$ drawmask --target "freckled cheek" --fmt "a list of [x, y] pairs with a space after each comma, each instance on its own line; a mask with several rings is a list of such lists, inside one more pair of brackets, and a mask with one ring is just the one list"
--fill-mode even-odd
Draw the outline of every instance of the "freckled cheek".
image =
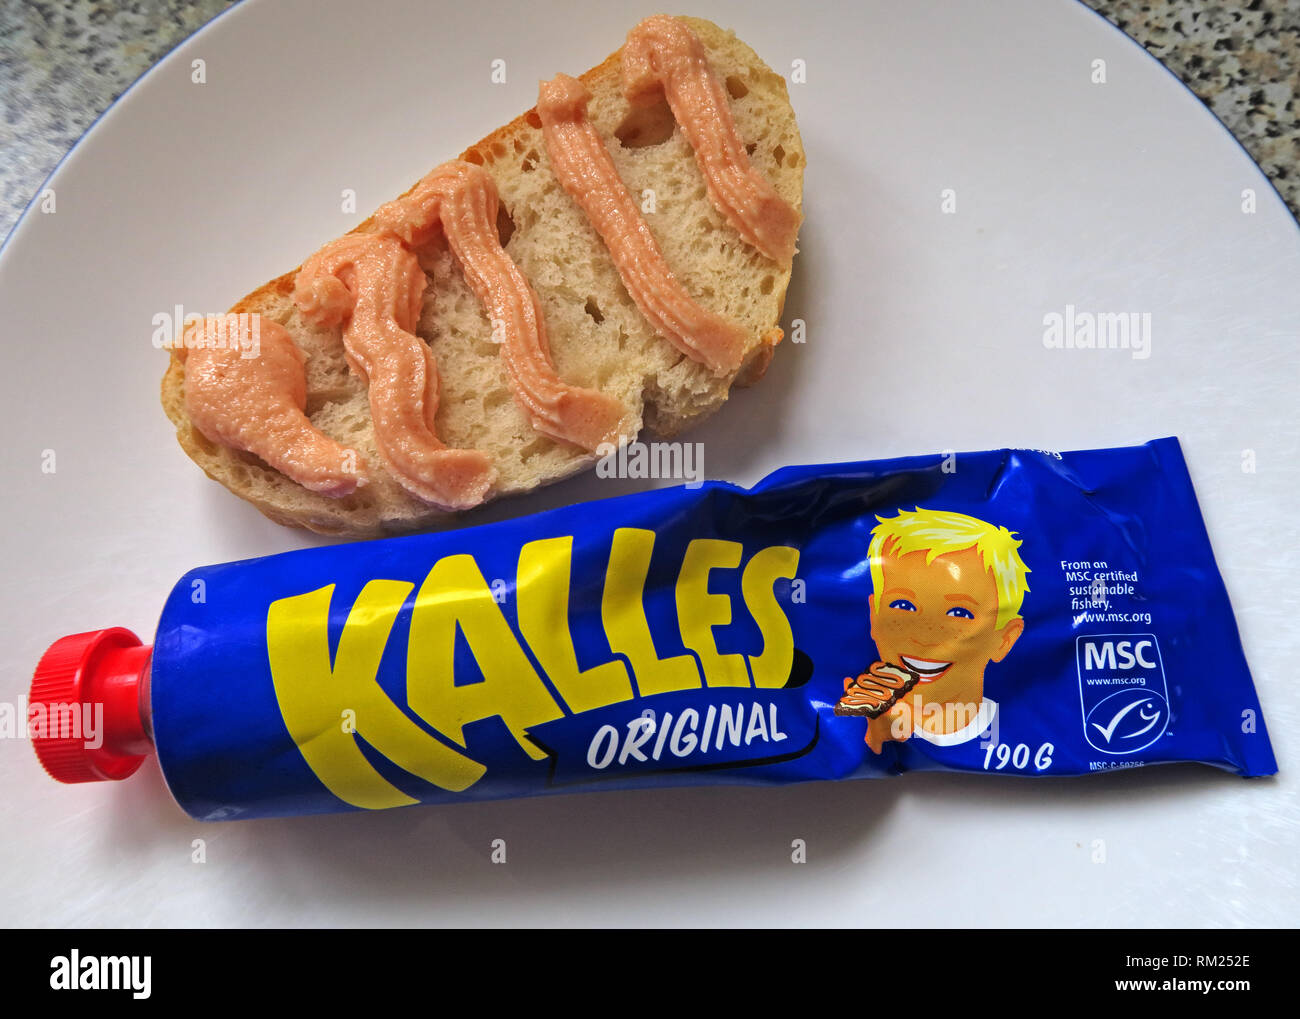
[[994, 632], [991, 624], [977, 624], [968, 622], [964, 625], [952, 625], [948, 627], [950, 634], [949, 640], [954, 648], [954, 658], [959, 655], [964, 658], [978, 657], [984, 659], [991, 657], [992, 650], [997, 643], [993, 636]]
[[875, 616], [872, 620], [871, 630], [873, 638], [882, 654], [887, 658], [896, 657], [898, 647], [905, 640], [908, 629], [905, 622], [900, 621], [894, 613]]

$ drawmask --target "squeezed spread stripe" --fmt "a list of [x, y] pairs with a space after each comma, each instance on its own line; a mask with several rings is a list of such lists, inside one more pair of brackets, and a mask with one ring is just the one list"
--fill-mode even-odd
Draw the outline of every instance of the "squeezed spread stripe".
[[656, 101], [661, 91], [694, 152], [712, 203], [751, 246], [783, 266], [792, 262], [801, 215], [752, 166], [732, 117], [725, 88], [710, 69], [703, 45], [686, 24], [669, 15], [656, 15], [642, 21], [629, 33], [622, 54], [624, 95], [633, 105]]
[[307, 321], [326, 327], [343, 324], [343, 342], [349, 366], [368, 387], [376, 445], [401, 486], [422, 501], [449, 510], [465, 509], [482, 502], [496, 475], [486, 455], [476, 450], [446, 448], [434, 431], [439, 393], [438, 373], [431, 350], [414, 334], [427, 278], [416, 257], [391, 233], [348, 234], [331, 242], [306, 261], [295, 280], [294, 301]]
[[276, 470], [310, 490], [331, 497], [345, 496], [366, 483], [365, 467], [356, 453], [317, 430], [305, 415], [306, 383], [302, 354], [283, 325], [261, 316], [228, 314], [208, 318], [193, 326], [181, 350], [185, 366], [185, 407], [193, 425], [211, 441], [255, 454]]
[[536, 432], [594, 451], [603, 444], [617, 444], [621, 435], [635, 430], [622, 403], [596, 390], [567, 384], [559, 378], [552, 364], [543, 310], [532, 286], [500, 243], [496, 225], [499, 199], [492, 177], [480, 167], [461, 161], [451, 161], [430, 172], [408, 195], [380, 208], [373, 221], [415, 247], [428, 242], [439, 223], [464, 271], [466, 280], [484, 307], [501, 342], [501, 357], [515, 400]]
[[553, 171], [567, 193], [575, 200], [604, 242], [629, 294], [654, 329], [678, 349], [719, 376], [737, 371], [743, 358], [746, 335], [741, 327], [700, 306], [674, 276], [629, 191], [623, 183], [606, 148], [586, 114], [589, 93], [580, 81], [563, 74], [541, 85], [537, 109]]

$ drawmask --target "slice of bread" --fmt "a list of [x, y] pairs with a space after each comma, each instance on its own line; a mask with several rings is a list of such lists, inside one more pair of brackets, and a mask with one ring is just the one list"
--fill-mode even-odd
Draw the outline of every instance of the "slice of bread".
[[[506, 249], [536, 290], [545, 314], [555, 368], [563, 381], [609, 393], [633, 411], [633, 418], [661, 436], [670, 436], [721, 407], [732, 384], [747, 384], [761, 377], [782, 334], [778, 326], [791, 270], [750, 248], [709, 201], [701, 172], [666, 103], [633, 110], [622, 95], [620, 50], [580, 77], [591, 93], [588, 113], [678, 279], [700, 304], [742, 325], [748, 335], [745, 363], [733, 377], [716, 378], [653, 331], [627, 293], [604, 243], [551, 171], [538, 116], [534, 108], [468, 149], [460, 158], [482, 166], [494, 177], [501, 199], [500, 233]], [[162, 402], [185, 452], [213, 478], [278, 522], [328, 534], [374, 537], [427, 527], [450, 515], [410, 496], [386, 470], [374, 441], [366, 388], [346, 365], [340, 329], [315, 329], [302, 319], [291, 298], [296, 269], [266, 284], [237, 303], [232, 312], [257, 312], [285, 326], [306, 357], [307, 415], [319, 430], [362, 454], [371, 483], [340, 499], [312, 493], [255, 457], [211, 442], [193, 425], [184, 409], [184, 362], [175, 351], [162, 383]], [[417, 333], [432, 349], [442, 383], [436, 432], [449, 447], [483, 450], [498, 470], [491, 497], [524, 492], [591, 467], [597, 458], [586, 450], [537, 434], [514, 401], [486, 314], [442, 238], [420, 255], [429, 280]], [[784, 80], [732, 33], [700, 19], [683, 18], [706, 48], [712, 70], [726, 85], [735, 122], [753, 165], [796, 210], [801, 207], [804, 152]]]

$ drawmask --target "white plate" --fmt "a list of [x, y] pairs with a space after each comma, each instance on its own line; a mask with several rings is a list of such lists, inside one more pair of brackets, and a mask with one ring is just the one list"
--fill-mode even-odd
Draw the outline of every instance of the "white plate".
[[[749, 484], [781, 464], [1002, 446], [1091, 447], [1182, 437], [1270, 725], [1282, 775], [1250, 783], [1207, 768], [1176, 767], [1068, 781], [923, 774], [887, 782], [651, 791], [218, 825], [192, 823], [168, 800], [155, 765], [119, 786], [58, 787], [43, 775], [24, 739], [0, 740], [3, 781], [0, 920], [7, 924], [461, 924], [1264, 925], [1296, 922], [1296, 513], [1300, 231], [1265, 178], [1217, 121], [1156, 61], [1097, 16], [1072, 2], [805, 4], [701, 1], [692, 11], [732, 27], [779, 71], [805, 60], [807, 83], [790, 86], [807, 150], [806, 218], [786, 317], [806, 320], [807, 343], [782, 347], [770, 376], [701, 429], [708, 474]], [[365, 3], [241, 3], [172, 53], [104, 116], [51, 177], [56, 213], [29, 210], [0, 257], [7, 368], [0, 383], [6, 424], [2, 698], [16, 703], [45, 644], [62, 633], [120, 623], [150, 634], [169, 586], [190, 566], [295, 548], [314, 539], [274, 524], [212, 482], [182, 455], [156, 399], [164, 356], [150, 345], [152, 316], [173, 306], [214, 312], [358, 221], [338, 211], [341, 189], [355, 188], [360, 216], [534, 101], [538, 78], [598, 63], [648, 9], [624, 3], [507, 4], [380, 0]], [[1046, 349], [1042, 320], [1070, 304], [1081, 310], [1151, 313], [1151, 354]], [[588, 477], [488, 511], [494, 518], [634, 487]], [[806, 840], [808, 863], [790, 863], [792, 839]], [[506, 839], [508, 863], [489, 862], [495, 838]], [[507, 83], [489, 82], [494, 59], [505, 60]], [[941, 212], [942, 189], [956, 191], [956, 214]], [[192, 61], [202, 59], [207, 83], [191, 83]]]

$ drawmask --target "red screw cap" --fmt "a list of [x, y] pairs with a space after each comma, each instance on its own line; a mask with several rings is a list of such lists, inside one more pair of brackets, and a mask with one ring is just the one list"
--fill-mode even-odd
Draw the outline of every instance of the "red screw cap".
[[63, 637], [50, 646], [36, 667], [29, 696], [28, 727], [38, 760], [53, 779], [66, 783], [125, 779], [135, 772], [153, 747], [141, 719], [140, 688], [147, 678], [152, 647], [143, 645], [135, 633], [123, 628], [111, 628]]

